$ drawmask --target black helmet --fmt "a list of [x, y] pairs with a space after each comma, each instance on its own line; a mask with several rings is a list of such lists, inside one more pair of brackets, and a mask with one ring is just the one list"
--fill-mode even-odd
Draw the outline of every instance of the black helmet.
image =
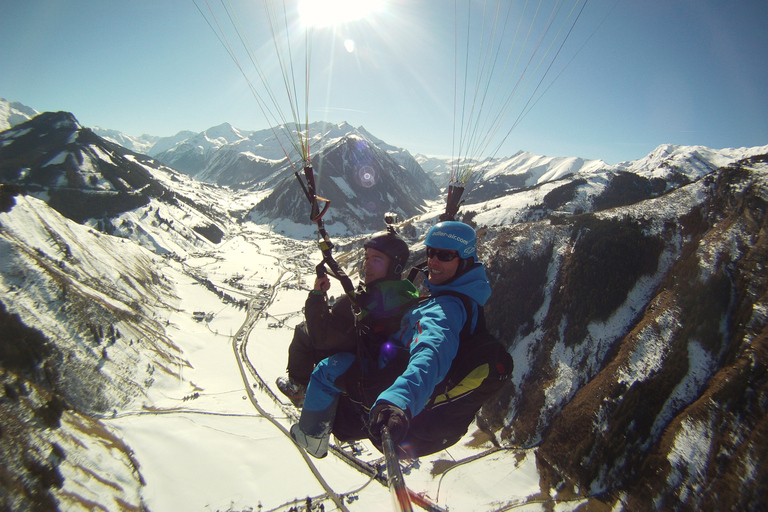
[[364, 245], [365, 249], [370, 248], [378, 251], [389, 257], [392, 261], [387, 273], [388, 279], [400, 279], [410, 254], [408, 245], [403, 239], [392, 233], [388, 232], [383, 234], [372, 236]]

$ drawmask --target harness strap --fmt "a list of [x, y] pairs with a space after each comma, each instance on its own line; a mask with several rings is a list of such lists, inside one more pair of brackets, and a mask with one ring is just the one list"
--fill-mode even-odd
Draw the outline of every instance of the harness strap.
[[[322, 262], [316, 266], [316, 275], [321, 277], [329, 273], [340, 282], [346, 294], [350, 299], [356, 319], [358, 319], [361, 311], [358, 303], [356, 290], [351, 280], [332, 256], [333, 244], [324, 226], [323, 217], [330, 205], [330, 200], [317, 196], [313, 168], [308, 162], [304, 167], [304, 180], [297, 170], [294, 174], [311, 206], [310, 220], [317, 225], [319, 241], [318, 242], [323, 258]], [[321, 210], [319, 205], [319, 201], [326, 202]]]
[[473, 300], [467, 295], [459, 292], [449, 291], [443, 291], [433, 295], [428, 296], [425, 298], [432, 298], [447, 295], [455, 297], [461, 300], [467, 315], [467, 318], [460, 332], [460, 350], [472, 334], [480, 332], [486, 329], [485, 319], [483, 307], [478, 304], [477, 308], [478, 314], [474, 332], [472, 330], [473, 311], [472, 304]]

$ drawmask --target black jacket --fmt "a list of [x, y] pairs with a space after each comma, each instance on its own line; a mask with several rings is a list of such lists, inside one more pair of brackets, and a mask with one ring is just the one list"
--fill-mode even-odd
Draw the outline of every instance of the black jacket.
[[308, 333], [315, 348], [321, 350], [331, 350], [335, 352], [356, 350], [355, 324], [351, 300], [345, 295], [340, 297], [329, 309], [325, 294], [321, 293], [310, 292], [305, 304], [305, 318]]

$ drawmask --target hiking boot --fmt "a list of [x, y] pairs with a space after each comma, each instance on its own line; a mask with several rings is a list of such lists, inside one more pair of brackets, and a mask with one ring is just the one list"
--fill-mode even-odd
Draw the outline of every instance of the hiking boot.
[[[316, 459], [326, 457], [328, 451], [329, 441], [332, 431], [339, 400], [339, 394], [334, 395], [325, 397], [331, 400], [313, 399], [309, 405], [322, 406], [322, 409], [312, 410], [303, 408], [298, 422], [291, 427], [290, 434], [295, 443]], [[324, 407], [318, 402], [325, 402]]]
[[301, 409], [303, 405], [306, 393], [307, 387], [294, 381], [289, 377], [281, 376], [275, 381], [278, 388], [292, 403], [295, 407]]

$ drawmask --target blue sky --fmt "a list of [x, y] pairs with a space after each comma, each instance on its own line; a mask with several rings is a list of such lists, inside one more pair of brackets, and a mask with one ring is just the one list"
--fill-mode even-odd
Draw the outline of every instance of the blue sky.
[[[545, 58], [539, 72], [552, 64], [535, 96], [532, 92], [539, 73], [495, 131], [478, 128], [474, 134], [492, 147], [514, 126], [496, 156], [509, 155], [521, 150], [549, 156], [577, 156], [614, 163], [643, 157], [660, 144], [701, 145], [716, 148], [768, 145], [768, 29], [768, 2], [699, 0], [667, 1], [589, 0], [557, 58]], [[208, 10], [207, 0], [25, 0], [0, 0], [0, 96], [40, 110], [70, 110], [83, 125], [116, 129], [131, 135], [149, 134], [167, 136], [182, 130], [200, 131], [225, 122], [249, 131], [269, 125], [242, 75], [198, 9]], [[456, 155], [455, 127], [459, 125], [461, 108], [454, 108], [456, 41], [473, 65], [483, 61], [476, 41], [482, 36], [480, 23], [472, 25], [470, 50], [455, 23], [454, 2], [447, 0], [380, 0], [381, 6], [363, 18], [329, 27], [313, 28], [308, 120], [346, 121], [413, 153]], [[272, 40], [264, 22], [264, 0], [230, 0], [275, 94], [282, 92]], [[208, 0], [232, 45], [239, 48], [219, 0]], [[255, 84], [259, 82], [245, 53], [237, 49], [240, 62]], [[473, 1], [472, 20], [479, 22], [485, 2]], [[304, 80], [303, 61], [299, 56], [293, 68], [299, 83]], [[305, 30], [291, 28], [292, 37], [302, 49]], [[512, 20], [522, 19], [523, 1], [515, 1]], [[575, 4], [578, 13], [584, 0], [562, 2], [563, 14]], [[522, 107], [530, 99], [536, 104], [519, 120]], [[555, 1], [542, 1], [542, 12], [550, 12]], [[465, 7], [460, 7], [460, 27], [465, 27]], [[350, 53], [343, 44], [353, 39], [356, 48]]]

